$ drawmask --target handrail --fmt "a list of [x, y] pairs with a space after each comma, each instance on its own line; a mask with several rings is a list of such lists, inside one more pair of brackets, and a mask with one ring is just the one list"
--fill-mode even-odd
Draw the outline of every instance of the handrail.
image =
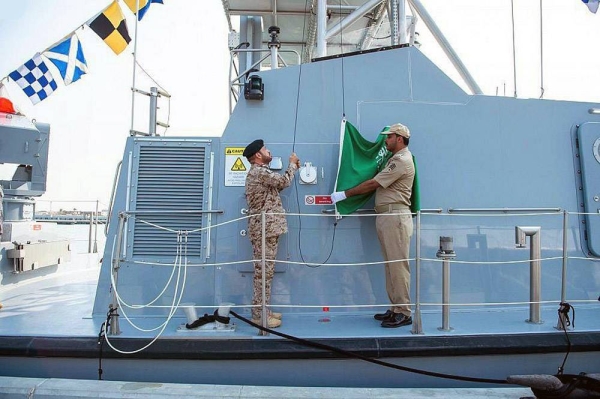
[[134, 210], [124, 211], [121, 213], [128, 215], [134, 215], [138, 214], [145, 215], [159, 215], [182, 214], [224, 214], [224, 210], [196, 210], [166, 210], [162, 211], [144, 210]]
[[[416, 262], [416, 292], [415, 303], [394, 305], [409, 305], [414, 306], [413, 323], [412, 333], [423, 334], [420, 314], [422, 306], [446, 306], [446, 319], [442, 318], [442, 330], [449, 331], [449, 306], [485, 306], [508, 305], [530, 305], [530, 322], [537, 323], [541, 322], [539, 315], [540, 305], [558, 303], [566, 299], [566, 281], [564, 281], [561, 288], [560, 300], [541, 300], [539, 295], [532, 296], [529, 301], [465, 303], [450, 302], [449, 276], [444, 277], [448, 288], [440, 303], [426, 302], [421, 302], [421, 279], [420, 266], [423, 261], [432, 262], [445, 262], [441, 259], [429, 259], [421, 254], [421, 212], [417, 212], [416, 226], [416, 256], [407, 260]], [[563, 251], [562, 256], [550, 257], [541, 257], [541, 254], [536, 254], [525, 260], [501, 261], [469, 261], [453, 260], [452, 263], [477, 264], [486, 265], [491, 264], [538, 263], [542, 261], [562, 259], [563, 263], [562, 279], [566, 280], [566, 266], [567, 259], [585, 259], [590, 261], [597, 262], [598, 258], [582, 258], [574, 256], [568, 256], [566, 233], [568, 226], [567, 216], [570, 212], [561, 210], [563, 230]], [[335, 308], [351, 307], [368, 308], [389, 306], [389, 304], [379, 304], [317, 305], [284, 305], [280, 304], [274, 305], [266, 304], [263, 290], [263, 303], [259, 305], [233, 305], [232, 307], [242, 308], [255, 307], [260, 308], [263, 315], [262, 320], [263, 324], [267, 323], [266, 310], [274, 306], [281, 307], [318, 308], [324, 306]], [[476, 212], [488, 212], [492, 210], [502, 213], [513, 211], [530, 213], [534, 210], [541, 212], [546, 212], [560, 208], [464, 208]], [[174, 211], [135, 211], [123, 212], [123, 214], [151, 214], [162, 213], [166, 214], [197, 213], [223, 213], [223, 211], [187, 210], [176, 210]], [[195, 264], [186, 262], [186, 267], [219, 267], [254, 262], [253, 258], [239, 261]], [[287, 260], [267, 259], [263, 246], [263, 252], [260, 260], [263, 264], [267, 262], [310, 265], [310, 263]], [[367, 266], [378, 263], [386, 262], [379, 262], [336, 264], [320, 264], [320, 266]], [[173, 266], [164, 263], [129, 260], [133, 264], [156, 266]], [[283, 214], [281, 213], [261, 212], [263, 236], [264, 237], [265, 214]], [[442, 209], [430, 209], [422, 212], [442, 213]], [[310, 216], [322, 217], [326, 215], [314, 214], [296, 214], [302, 216]], [[573, 302], [586, 302], [593, 303], [597, 300], [574, 300]], [[207, 227], [211, 229], [233, 221], [227, 221], [221, 224]], [[196, 308], [209, 307], [215, 305], [197, 305]], [[245, 219], [252, 216], [245, 216], [234, 221]], [[530, 271], [530, 275], [534, 278], [534, 273]], [[292, 213], [285, 213], [288, 217]], [[157, 224], [156, 228], [163, 228]], [[539, 282], [534, 288], [539, 287]], [[520, 214], [516, 216], [528, 216]], [[361, 215], [353, 215], [357, 218]], [[151, 306], [159, 308], [162, 306]]]
[[[208, 194], [208, 200], [207, 204], [209, 212], [212, 209], [213, 200], [214, 170], [214, 152], [210, 152], [210, 160]], [[207, 220], [206, 225], [208, 227], [206, 231], [206, 248], [205, 259], [210, 258], [211, 254], [211, 238], [212, 228], [211, 230], [212, 222], [212, 213], [208, 212]]]
[[120, 176], [121, 169], [122, 165], [122, 161], [119, 161], [119, 162], [115, 171], [115, 175], [114, 177], [110, 200], [109, 205], [108, 213], [104, 231], [105, 232], [105, 236], [108, 236], [108, 232], [111, 216], [112, 218], [113, 207], [115, 198], [117, 181]]
[[[376, 213], [374, 209], [372, 208], [360, 208], [353, 213], [356, 214], [374, 214]], [[423, 213], [429, 213], [427, 214], [436, 213], [443, 213], [443, 209], [441, 208], [434, 208], [430, 209], [421, 209], [420, 212]], [[323, 214], [335, 214], [335, 208], [331, 208], [333, 209], [325, 209], [321, 210], [322, 215]], [[343, 216], [347, 216], [349, 215], [345, 215]]]
[[447, 213], [517, 213], [521, 212], [536, 213], [557, 213], [562, 212], [562, 208], [449, 208]]

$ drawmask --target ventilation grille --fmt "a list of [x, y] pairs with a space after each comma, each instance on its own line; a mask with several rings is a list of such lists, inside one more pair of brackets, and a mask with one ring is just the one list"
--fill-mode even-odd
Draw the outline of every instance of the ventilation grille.
[[[137, 213], [134, 225], [133, 257], [155, 257], [174, 260], [176, 253], [176, 234], [166, 230], [156, 228], [140, 221], [141, 220], [173, 230], [194, 230], [202, 227], [202, 213], [180, 214], [169, 213], [170, 211], [197, 210], [203, 209], [206, 148], [171, 146], [158, 147], [141, 145], [135, 185], [135, 209]], [[188, 236], [187, 256], [201, 256], [202, 236], [199, 231]], [[164, 214], [149, 214], [142, 211], [165, 212]]]

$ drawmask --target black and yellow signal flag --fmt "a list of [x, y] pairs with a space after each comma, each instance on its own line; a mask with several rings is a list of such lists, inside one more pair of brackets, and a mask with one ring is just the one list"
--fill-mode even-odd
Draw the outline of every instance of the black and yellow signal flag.
[[116, 0], [115, 0], [103, 11], [99, 15], [88, 22], [88, 24], [93, 31], [112, 49], [115, 54], [120, 54], [127, 46], [131, 40], [128, 31], [125, 18], [119, 5]]

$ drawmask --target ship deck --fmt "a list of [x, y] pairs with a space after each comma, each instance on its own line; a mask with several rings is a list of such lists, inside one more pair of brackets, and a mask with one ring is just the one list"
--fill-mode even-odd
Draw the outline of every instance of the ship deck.
[[[98, 335], [103, 319], [92, 318], [92, 309], [100, 267], [98, 254], [75, 254], [76, 267], [12, 284], [5, 284], [0, 290], [0, 303], [4, 304], [0, 312], [0, 336], [11, 336], [86, 337]], [[556, 328], [558, 319], [557, 306], [546, 305], [542, 307], [542, 324], [527, 323], [528, 307], [496, 307], [487, 311], [463, 309], [450, 311], [450, 331], [441, 330], [442, 318], [440, 311], [422, 311], [423, 335], [412, 335], [411, 326], [396, 328], [382, 328], [372, 316], [377, 308], [356, 312], [321, 311], [305, 313], [286, 312], [286, 307], [272, 309], [283, 313], [283, 325], [275, 331], [307, 339], [430, 337], [453, 337], [478, 335], [535, 334], [565, 335]], [[275, 338], [271, 336], [259, 336], [259, 330], [231, 316], [231, 323], [235, 324], [235, 331], [207, 331], [178, 329], [187, 322], [183, 311], [177, 311], [162, 334], [162, 338], [185, 339], [226, 338], [249, 338], [260, 340]], [[575, 329], [569, 327], [568, 334], [596, 332], [600, 330], [600, 309], [596, 306], [583, 305], [579, 307], [575, 304], [576, 310]], [[121, 317], [120, 326], [122, 338], [155, 338], [156, 332], [138, 331]], [[136, 324], [145, 329], [153, 328], [162, 323], [165, 318], [151, 317], [130, 317]], [[197, 313], [213, 313], [219, 306], [203, 311], [198, 309]], [[232, 310], [249, 317], [247, 313], [232, 306]]]
[[[283, 312], [283, 323], [277, 332], [401, 365], [442, 372], [461, 358], [460, 375], [487, 376], [494, 373], [496, 357], [501, 354], [503, 362], [512, 357], [512, 374], [545, 373], [554, 374], [564, 359], [568, 346], [564, 331], [556, 330], [557, 310], [550, 307], [543, 307], [541, 324], [526, 323], [527, 308], [496, 309], [485, 312], [464, 310], [451, 312], [449, 332], [438, 329], [442, 322], [440, 312], [424, 312], [422, 316], [423, 334], [412, 334], [410, 326], [390, 329], [381, 328], [372, 317], [373, 309], [353, 313], [319, 312], [299, 314]], [[11, 366], [4, 375], [57, 378], [76, 378], [93, 379], [98, 369], [99, 352], [98, 337], [103, 319], [91, 316], [99, 268], [97, 255], [76, 255], [75, 263], [80, 266], [10, 284], [5, 279], [0, 298], [3, 307], [0, 311], [0, 363]], [[234, 374], [229, 377], [210, 377], [198, 379], [194, 366], [181, 373], [174, 360], [212, 360], [210, 369], [214, 370], [216, 360], [227, 371], [231, 362], [247, 361], [250, 370], [260, 361], [280, 362], [281, 372], [291, 376], [278, 380], [277, 385], [297, 385], [288, 367], [311, 368], [309, 361], [318, 359], [330, 361], [324, 369], [314, 368], [313, 373], [331, 372], [331, 365], [346, 360], [342, 355], [290, 341], [275, 335], [261, 336], [257, 329], [233, 317], [234, 331], [201, 331], [182, 328], [187, 320], [180, 309], [170, 321], [158, 340], [145, 350], [134, 354], [119, 354], [104, 344], [102, 356], [106, 365], [115, 359], [148, 360], [162, 362], [163, 371], [172, 368], [173, 373], [165, 382], [187, 382], [245, 384], [254, 380]], [[600, 366], [597, 351], [600, 346], [600, 319], [597, 307], [577, 307], [575, 330], [570, 327], [568, 334], [572, 347], [564, 372], [578, 373], [582, 371], [593, 372]], [[158, 333], [137, 331], [121, 317], [120, 325], [121, 333], [118, 337], [109, 337], [110, 344], [120, 350], [133, 352], [149, 343]], [[133, 322], [148, 330], [157, 326], [165, 320], [157, 317], [133, 317]], [[138, 370], [130, 376], [114, 375], [107, 379], [138, 381], [155, 381], [157, 377], [150, 377]], [[45, 359], [79, 359], [79, 363], [70, 361], [63, 371], [39, 361]], [[358, 371], [360, 360], [352, 360], [340, 369]], [[415, 386], [431, 386], [428, 376], [413, 379]], [[482, 371], [480, 363], [468, 361], [474, 357], [487, 358], [487, 369]], [[398, 370], [390, 369], [376, 372], [384, 379]], [[345, 371], [338, 371], [331, 385], [340, 386], [336, 378], [343, 379]], [[535, 360], [523, 361], [523, 354], [535, 355]], [[498, 366], [497, 378], [504, 379], [503, 369]], [[346, 386], [365, 386], [361, 383], [348, 381]], [[588, 365], [589, 370], [578, 369], [581, 364]], [[397, 386], [392, 379], [390, 383], [381, 385]]]

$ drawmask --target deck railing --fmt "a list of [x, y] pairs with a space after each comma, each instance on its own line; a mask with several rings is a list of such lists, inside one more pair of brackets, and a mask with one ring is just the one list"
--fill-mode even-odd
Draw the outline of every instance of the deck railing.
[[[415, 233], [415, 257], [406, 260], [414, 262], [415, 284], [415, 302], [408, 304], [392, 304], [397, 306], [406, 305], [414, 307], [412, 333], [423, 334], [420, 309], [424, 306], [442, 306], [440, 330], [450, 331], [450, 306], [474, 306], [529, 305], [529, 318], [527, 322], [536, 324], [541, 323], [541, 304], [559, 303], [559, 300], [541, 301], [541, 262], [562, 259], [560, 303], [567, 302], [567, 268], [569, 259], [587, 260], [595, 262], [599, 259], [589, 256], [569, 256], [568, 240], [569, 224], [569, 215], [591, 215], [586, 213], [569, 212], [556, 208], [472, 208], [468, 209], [453, 209], [445, 213], [437, 209], [416, 213]], [[542, 226], [515, 225], [515, 239], [514, 244], [517, 248], [526, 247], [526, 237], [530, 237], [530, 257], [526, 260], [498, 261], [470, 261], [458, 260], [459, 256], [451, 256], [453, 248], [440, 248], [436, 258], [427, 258], [422, 256], [422, 215], [430, 217], [471, 217], [475, 216], [498, 217], [518, 217], [553, 216], [562, 217], [562, 254], [558, 257], [541, 257], [540, 236], [542, 232]], [[458, 304], [450, 302], [450, 276], [451, 264], [475, 264], [479, 265], [530, 263], [530, 301], [467, 303]], [[193, 264], [188, 261], [185, 246], [185, 240], [190, 231], [180, 231], [171, 230], [177, 237], [178, 259], [173, 263], [150, 262], [131, 259], [126, 260], [132, 264], [173, 267], [171, 277], [159, 295], [164, 293], [178, 267], [178, 282], [182, 273], [184, 282], [180, 290], [176, 289], [172, 303], [166, 323], [172, 318], [176, 310], [180, 306], [188, 267], [219, 267], [253, 263], [254, 259], [209, 264], [205, 263]], [[112, 255], [113, 273], [113, 307], [121, 309], [121, 314], [134, 324], [127, 316], [124, 308], [165, 307], [154, 304], [157, 298], [146, 304], [129, 305], [119, 295], [117, 282], [120, 264], [124, 259], [121, 251], [127, 218], [136, 218], [143, 223], [144, 214], [133, 212], [122, 212], [119, 216], [118, 238]], [[428, 303], [421, 300], [421, 265], [422, 261], [442, 263], [442, 295], [439, 303]], [[389, 307], [390, 304], [338, 305], [321, 304], [317, 305], [275, 304], [266, 304], [264, 293], [265, 281], [265, 273], [263, 273], [263, 299], [260, 307], [263, 315], [262, 319], [263, 327], [267, 325], [267, 312], [270, 307], [286, 308], [368, 308]], [[210, 234], [210, 230], [253, 217], [261, 217], [264, 238], [266, 213], [252, 216], [245, 216], [194, 230]], [[337, 263], [318, 264], [319, 266], [336, 267], [347, 267], [385, 264], [384, 260], [379, 262]], [[260, 260], [264, 269], [265, 261], [271, 261], [293, 265], [316, 265], [309, 262], [271, 259], [266, 259], [264, 251]], [[321, 214], [301, 214], [287, 213], [286, 217], [326, 217], [331, 218], [337, 216], [325, 211]], [[556, 329], [567, 329], [566, 321], [559, 316]], [[249, 304], [231, 305], [232, 308], [251, 308], [256, 306]], [[215, 304], [194, 305], [194, 308], [214, 308]], [[371, 217], [375, 215], [362, 213], [352, 215], [348, 217]], [[579, 300], [576, 302], [596, 302], [593, 300]], [[118, 323], [114, 323], [117, 327], [113, 334], [118, 333]], [[213, 213], [223, 213], [223, 211], [209, 211]], [[447, 237], [440, 236], [448, 244]], [[165, 229], [161, 225], [154, 227]]]

